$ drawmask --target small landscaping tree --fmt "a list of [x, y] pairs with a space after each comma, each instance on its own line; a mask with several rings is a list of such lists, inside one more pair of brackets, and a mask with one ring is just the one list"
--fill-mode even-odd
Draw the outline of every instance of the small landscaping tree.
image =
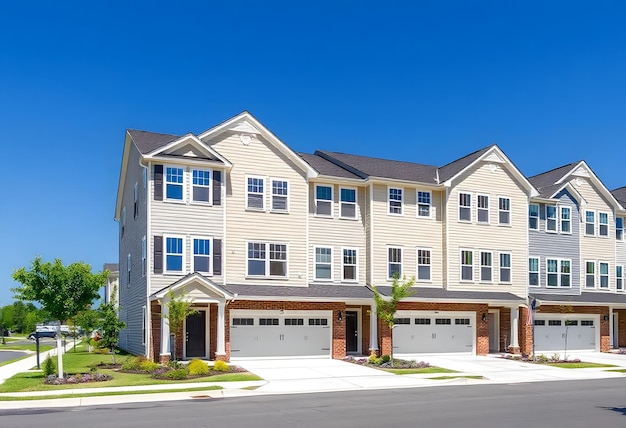
[[391, 334], [391, 339], [390, 362], [392, 367], [394, 367], [393, 350], [393, 333], [395, 314], [397, 310], [397, 305], [401, 300], [414, 294], [414, 291], [410, 289], [412, 288], [415, 282], [415, 276], [408, 280], [404, 276], [400, 282], [399, 275], [394, 275], [391, 287], [391, 295], [387, 297], [381, 295], [376, 286], [372, 287], [377, 310], [377, 316], [389, 327]]
[[109, 303], [102, 303], [98, 309], [99, 321], [99, 327], [101, 331], [101, 337], [99, 341], [99, 346], [109, 349], [112, 356], [113, 364], [116, 364], [115, 355], [115, 350], [119, 342], [119, 333], [126, 325], [125, 323], [119, 320], [116, 304], [115, 295], [116, 291], [115, 288], [112, 292], [112, 296]]
[[87, 341], [88, 347], [88, 351], [92, 353], [92, 347], [89, 338], [91, 337], [91, 333], [100, 325], [100, 316], [98, 311], [92, 309], [88, 309], [79, 313], [75, 318], [75, 322], [83, 331], [88, 340]]
[[176, 350], [176, 342], [178, 338], [178, 335], [182, 333], [184, 324], [188, 316], [196, 314], [198, 311], [191, 308], [192, 300], [186, 296], [184, 288], [178, 297], [176, 297], [171, 289], [168, 293], [169, 300], [166, 305], [167, 305], [168, 313], [164, 313], [161, 315], [169, 321], [171, 337], [173, 338], [173, 353], [172, 357], [175, 361], [177, 359]]

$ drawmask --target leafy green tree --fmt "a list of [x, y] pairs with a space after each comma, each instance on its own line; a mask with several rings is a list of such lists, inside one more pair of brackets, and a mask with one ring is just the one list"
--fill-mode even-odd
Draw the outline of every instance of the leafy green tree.
[[168, 312], [161, 315], [169, 321], [170, 332], [173, 339], [173, 354], [172, 359], [177, 360], [176, 349], [176, 342], [180, 335], [182, 335], [184, 324], [188, 316], [196, 314], [198, 311], [191, 309], [192, 300], [186, 296], [184, 288], [179, 297], [176, 297], [171, 289], [168, 293], [169, 300], [167, 304]]
[[38, 256], [31, 264], [29, 269], [23, 267], [16, 270], [12, 275], [13, 279], [23, 285], [13, 289], [16, 298], [20, 300], [39, 302], [52, 318], [62, 323], [76, 315], [99, 297], [98, 292], [99, 288], [105, 285], [108, 271], [92, 273], [90, 265], [82, 262], [75, 262], [65, 267], [58, 258], [51, 262], [43, 262]]
[[14, 320], [13, 313], [14, 310], [13, 305], [7, 305], [2, 308], [2, 315], [0, 323], [1, 323], [3, 327], [9, 330], [13, 330], [13, 324]]
[[391, 334], [391, 343], [390, 358], [391, 366], [394, 367], [393, 350], [393, 336], [394, 320], [398, 304], [401, 300], [414, 294], [414, 291], [410, 289], [415, 285], [415, 276], [408, 280], [404, 276], [401, 282], [399, 278], [396, 274], [393, 278], [391, 289], [391, 294], [388, 298], [381, 295], [376, 286], [372, 287], [377, 310], [377, 316], [389, 327]]
[[28, 311], [23, 322], [23, 327], [22, 332], [27, 334], [36, 330], [36, 324], [41, 321], [40, 314], [39, 316], [39, 311], [35, 310], [35, 311]]
[[97, 310], [100, 322], [98, 326], [101, 331], [101, 337], [98, 343], [99, 347], [107, 348], [110, 350], [114, 365], [115, 363], [115, 350], [119, 342], [119, 333], [126, 325], [125, 323], [119, 320], [118, 313], [117, 303], [114, 296], [115, 290], [113, 290], [112, 297], [108, 303], [101, 303], [100, 307]]
[[[74, 318], [75, 322], [84, 332], [86, 337], [91, 337], [91, 333], [98, 328], [99, 325], [101, 324], [100, 315], [98, 311], [91, 309], [86, 310], [82, 311]], [[88, 339], [88, 347], [90, 353], [92, 350], [91, 344]]]

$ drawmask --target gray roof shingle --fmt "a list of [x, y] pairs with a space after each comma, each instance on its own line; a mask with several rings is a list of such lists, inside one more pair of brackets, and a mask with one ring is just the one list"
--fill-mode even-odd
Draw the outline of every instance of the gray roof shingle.
[[626, 303], [626, 295], [624, 294], [592, 292], [583, 292], [579, 295], [566, 295], [544, 294], [531, 294], [531, 296], [536, 298], [540, 301], [565, 303], [569, 302], [574, 303], [598, 303], [602, 304], [619, 303]]
[[351, 178], [358, 179], [363, 178], [345, 169], [340, 166], [333, 163], [320, 156], [314, 154], [310, 154], [298, 153], [301, 158], [322, 175], [343, 178]]
[[119, 264], [117, 263], [104, 263], [103, 268], [103, 270], [107, 270], [111, 272], [118, 272], [119, 270]]
[[170, 134], [163, 134], [137, 130], [127, 130], [140, 152], [140, 153], [145, 154], [149, 153], [181, 137]]
[[[494, 300], [524, 302], [525, 299], [510, 293], [504, 292], [470, 291], [465, 291], [447, 290], [442, 288], [422, 287], [413, 287], [412, 289], [416, 293], [410, 298], [417, 299], [455, 300], [474, 300], [478, 302], [482, 302]], [[391, 295], [391, 286], [378, 286], [377, 288], [383, 295]]]
[[558, 181], [576, 165], [581, 161], [565, 165], [537, 175], [530, 177], [529, 180], [533, 186], [537, 189], [543, 194], [544, 193], [543, 189], [548, 186], [552, 186]]
[[280, 297], [285, 298], [289, 297], [302, 298], [336, 298], [340, 299], [345, 298], [372, 298], [372, 291], [364, 285], [348, 285], [344, 286], [313, 284], [301, 287], [293, 286], [252, 285], [228, 284], [225, 288], [232, 294], [238, 294], [238, 299], [244, 299], [247, 297]]
[[611, 191], [611, 192], [616, 199], [622, 204], [626, 204], [626, 186], [619, 188]]
[[490, 145], [445, 165], [439, 168], [439, 179], [442, 183], [453, 177], [464, 169], [470, 165], [486, 152], [490, 149], [496, 145]]

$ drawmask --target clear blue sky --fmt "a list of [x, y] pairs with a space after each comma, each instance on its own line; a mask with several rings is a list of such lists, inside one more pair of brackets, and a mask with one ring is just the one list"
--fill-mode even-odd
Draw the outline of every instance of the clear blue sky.
[[6, 1], [0, 5], [0, 127], [3, 191], [0, 213], [0, 305], [11, 302], [12, 272], [38, 255], [47, 260], [59, 257], [66, 263], [82, 260], [99, 270], [104, 262], [117, 262], [117, 224], [113, 221], [116, 192], [125, 128], [171, 133], [200, 132], [244, 110], [249, 110], [293, 149], [310, 153], [317, 148], [441, 165], [491, 143], [498, 143], [524, 173], [531, 175], [584, 158], [610, 189], [626, 185], [625, 163], [626, 133], [626, 7], [623, 2], [541, 1], [415, 1], [334, 1], [142, 2]]

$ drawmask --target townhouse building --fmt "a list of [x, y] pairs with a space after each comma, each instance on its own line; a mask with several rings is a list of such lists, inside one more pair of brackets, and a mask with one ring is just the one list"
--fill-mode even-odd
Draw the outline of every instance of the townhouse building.
[[[174, 135], [132, 130], [126, 132], [115, 216], [119, 223], [119, 282], [120, 316], [127, 325], [120, 338], [121, 348], [162, 361], [171, 358], [171, 334], [167, 317], [167, 304], [172, 295], [190, 297], [197, 312], [188, 318], [176, 344], [177, 354], [187, 358], [221, 359], [312, 356], [336, 358], [374, 353], [404, 355], [453, 352], [479, 354], [528, 351], [532, 328], [526, 324], [528, 292], [543, 302], [541, 316], [558, 312], [563, 299], [579, 299], [573, 312], [593, 316], [594, 325], [603, 326], [605, 314], [616, 319], [606, 323], [606, 331], [626, 324], [619, 304], [607, 296], [621, 296], [617, 292], [620, 241], [614, 236], [619, 233], [620, 197], [611, 195], [591, 173], [572, 175], [563, 170], [563, 186], [544, 184], [557, 175], [527, 179], [497, 145], [491, 145], [441, 167], [319, 150], [312, 154], [296, 153], [247, 111], [199, 134]], [[371, 287], [388, 296], [394, 276], [416, 278], [413, 294], [400, 303], [393, 331], [378, 320]], [[594, 236], [583, 237], [582, 206], [594, 211]], [[594, 261], [594, 289], [580, 286], [585, 261]], [[604, 262], [614, 271], [607, 294]], [[612, 302], [583, 301], [583, 296], [599, 296]], [[555, 261], [559, 269], [555, 287], [552, 273]], [[604, 326], [596, 343], [604, 344]], [[570, 269], [569, 283], [563, 271]]]

